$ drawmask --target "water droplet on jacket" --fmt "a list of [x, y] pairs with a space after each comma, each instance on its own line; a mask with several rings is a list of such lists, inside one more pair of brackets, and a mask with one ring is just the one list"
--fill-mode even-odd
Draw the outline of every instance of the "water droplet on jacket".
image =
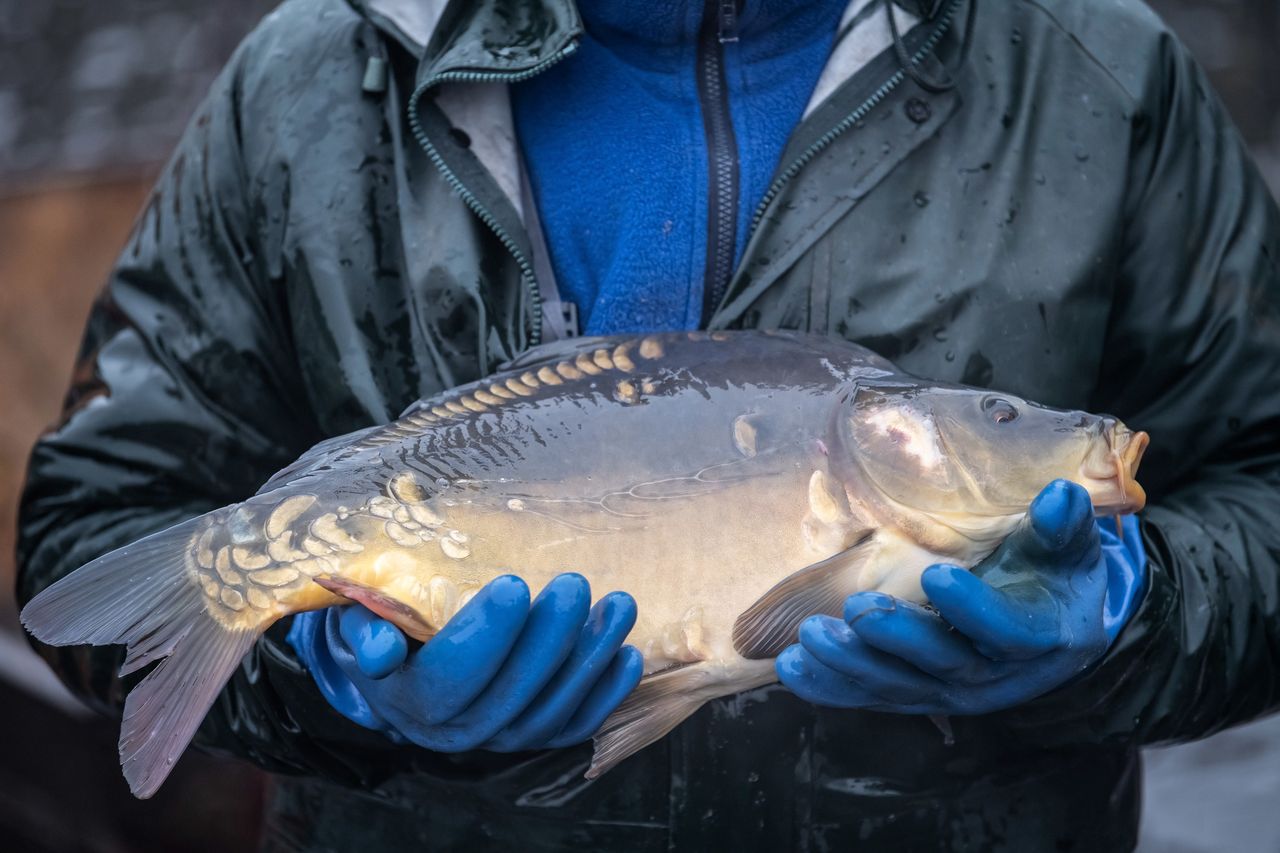
[[1019, 28], [1013, 28], [1010, 39], [1012, 44], [1016, 45], [1021, 43], [1023, 37]]
[[1076, 160], [1082, 163], [1088, 161], [1090, 155], [1082, 149], [1078, 148], [1075, 151], [1075, 156]]
[[922, 191], [918, 191], [914, 194], [913, 201], [918, 208], [926, 208], [930, 202], [930, 198], [928, 194]]
[[945, 354], [944, 358], [948, 362], [954, 361], [955, 357], [955, 352], [948, 350]]
[[1034, 176], [1034, 180], [1037, 185], [1043, 185], [1047, 182], [1045, 176], [1041, 173], [1036, 173]]

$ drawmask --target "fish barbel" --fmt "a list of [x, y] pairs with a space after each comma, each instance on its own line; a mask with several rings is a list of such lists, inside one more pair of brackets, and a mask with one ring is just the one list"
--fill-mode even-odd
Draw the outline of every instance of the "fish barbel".
[[773, 661], [810, 614], [839, 614], [848, 594], [870, 588], [921, 602], [920, 574], [934, 562], [973, 566], [1013, 530], [1042, 486], [1059, 477], [1086, 487], [1098, 513], [1136, 512], [1146, 499], [1134, 477], [1148, 437], [1108, 417], [1054, 410], [991, 391], [915, 379], [864, 348], [827, 337], [738, 331], [587, 339], [535, 349], [490, 378], [418, 402], [395, 422], [322, 442], [244, 501], [180, 524], [98, 558], [38, 594], [21, 613], [25, 627], [46, 644], [127, 644], [122, 675], [161, 661], [126, 699], [120, 745], [123, 770], [135, 795], [147, 797], [158, 788], [240, 659], [270, 624], [291, 613], [360, 601], [426, 642], [487, 582], [509, 572], [524, 578], [533, 594], [563, 570], [580, 571], [596, 590], [621, 589], [635, 597], [639, 615], [628, 641], [643, 652], [646, 677], [597, 734], [592, 777], [662, 736], [707, 700], [775, 681]]

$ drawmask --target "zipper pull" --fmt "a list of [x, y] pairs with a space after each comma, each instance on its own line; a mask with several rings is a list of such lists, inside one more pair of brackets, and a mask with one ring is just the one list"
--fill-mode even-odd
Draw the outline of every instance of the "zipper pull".
[[386, 92], [388, 87], [388, 68], [386, 60], [379, 56], [370, 56], [367, 61], [362, 81], [362, 91], [368, 94], [382, 94]]
[[717, 5], [718, 29], [718, 39], [721, 44], [738, 42], [738, 17], [737, 0], [713, 0]]

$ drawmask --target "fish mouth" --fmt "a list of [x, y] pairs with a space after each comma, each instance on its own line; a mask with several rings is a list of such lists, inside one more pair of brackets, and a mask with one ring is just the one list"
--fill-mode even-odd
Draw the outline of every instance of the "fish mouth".
[[1146, 494], [1136, 477], [1142, 457], [1149, 443], [1149, 435], [1143, 431], [1134, 432], [1114, 418], [1103, 418], [1099, 439], [1094, 443], [1080, 466], [1081, 482], [1089, 492], [1097, 514], [1119, 515], [1139, 512], [1146, 504]]

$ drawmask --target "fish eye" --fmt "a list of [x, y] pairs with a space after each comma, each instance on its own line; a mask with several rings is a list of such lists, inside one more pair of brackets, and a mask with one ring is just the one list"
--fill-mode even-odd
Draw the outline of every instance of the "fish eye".
[[987, 397], [983, 402], [982, 406], [996, 424], [1010, 423], [1019, 417], [1019, 411], [1013, 404], [1003, 398], [995, 397]]

